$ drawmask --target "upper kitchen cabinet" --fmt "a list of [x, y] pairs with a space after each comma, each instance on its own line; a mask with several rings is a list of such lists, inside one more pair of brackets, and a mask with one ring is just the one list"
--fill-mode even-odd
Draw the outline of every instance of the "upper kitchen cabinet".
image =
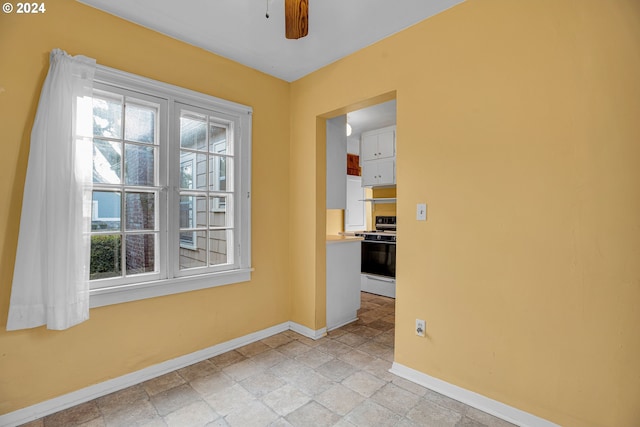
[[347, 149], [346, 122], [346, 115], [342, 115], [326, 121], [326, 207], [328, 209], [346, 209], [347, 165]]
[[375, 187], [392, 186], [396, 184], [395, 175], [395, 159], [384, 159], [379, 160], [363, 162], [362, 169], [362, 187]]
[[380, 186], [388, 186], [395, 185], [395, 137], [396, 125], [361, 133], [362, 185], [367, 187]]
[[361, 152], [362, 161], [368, 161], [395, 157], [395, 135], [396, 125], [361, 133], [361, 145], [362, 143]]

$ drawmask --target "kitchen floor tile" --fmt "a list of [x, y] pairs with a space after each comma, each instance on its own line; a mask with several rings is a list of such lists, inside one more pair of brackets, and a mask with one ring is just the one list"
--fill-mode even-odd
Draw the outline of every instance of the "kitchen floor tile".
[[201, 400], [201, 396], [188, 384], [184, 384], [151, 396], [151, 402], [161, 416], [164, 416], [181, 408], [191, 403]]
[[209, 360], [205, 360], [178, 370], [179, 375], [188, 382], [198, 378], [207, 376], [221, 370]]
[[317, 368], [317, 367], [326, 363], [335, 357], [331, 355], [318, 350], [314, 348], [309, 351], [294, 358], [298, 361], [312, 368]]
[[225, 417], [226, 422], [228, 423], [230, 427], [259, 427], [268, 426], [280, 417], [276, 413], [260, 401], [254, 401], [239, 409]]
[[340, 416], [314, 401], [311, 402], [289, 414], [286, 418], [293, 426], [306, 427], [312, 426], [317, 427], [327, 427], [332, 426], [339, 421]]
[[273, 375], [262, 372], [261, 373], [251, 376], [240, 382], [240, 385], [256, 397], [261, 397], [285, 385], [286, 383]]
[[418, 424], [418, 425], [429, 426], [455, 427], [457, 423], [461, 421], [463, 417], [460, 413], [454, 411], [440, 406], [427, 400], [422, 399], [419, 404], [414, 407], [407, 415], [408, 419]]
[[230, 377], [222, 372], [217, 372], [208, 376], [195, 379], [190, 384], [195, 391], [203, 397], [205, 397], [230, 387], [235, 383]]
[[285, 416], [306, 404], [311, 400], [310, 396], [294, 387], [290, 385], [286, 385], [268, 394], [261, 400], [280, 415]]
[[163, 418], [168, 427], [179, 427], [190, 426], [194, 427], [199, 426], [205, 426], [220, 417], [211, 408], [208, 404], [203, 401], [197, 401], [183, 407], [175, 411], [170, 413]]
[[359, 371], [342, 381], [342, 384], [366, 397], [370, 397], [371, 396], [387, 383], [387, 382], [363, 371]]
[[77, 426], [97, 418], [100, 418], [101, 413], [95, 401], [84, 403], [48, 416], [44, 420], [44, 425], [47, 427], [60, 427]]
[[376, 358], [364, 352], [357, 349], [355, 349], [347, 353], [342, 354], [337, 358], [361, 369], [363, 367], [376, 360]]
[[246, 357], [240, 353], [235, 350], [230, 351], [211, 358], [209, 360], [220, 369], [246, 359]]
[[420, 397], [391, 383], [388, 383], [374, 394], [370, 399], [398, 414], [405, 415], [410, 410], [417, 405], [420, 400]]
[[336, 382], [340, 382], [341, 381], [358, 370], [358, 368], [343, 360], [338, 359], [334, 359], [316, 368], [316, 372], [317, 372], [332, 380]]
[[151, 396], [162, 392], [183, 384], [186, 382], [184, 378], [179, 375], [177, 371], [172, 372], [147, 381], [143, 382], [142, 385], [147, 393]]
[[315, 397], [314, 399], [325, 407], [339, 415], [344, 416], [363, 401], [364, 401], [365, 397], [358, 393], [340, 384], [335, 384], [330, 388]]
[[117, 410], [103, 415], [106, 426], [131, 426], [142, 425], [157, 421], [163, 423], [157, 411], [150, 401], [146, 400], [139, 400], [128, 405], [123, 406]]
[[370, 400], [366, 400], [348, 414], [345, 417], [347, 421], [359, 427], [368, 427], [372, 426], [381, 427], [394, 426], [401, 419], [400, 415], [394, 413], [388, 409]]
[[272, 348], [265, 343], [261, 341], [256, 341], [258, 342], [251, 343], [235, 350], [246, 357], [251, 357], [268, 350]]
[[235, 385], [203, 398], [213, 409], [218, 414], [225, 416], [244, 407], [256, 399], [254, 396], [238, 384], [233, 384]]

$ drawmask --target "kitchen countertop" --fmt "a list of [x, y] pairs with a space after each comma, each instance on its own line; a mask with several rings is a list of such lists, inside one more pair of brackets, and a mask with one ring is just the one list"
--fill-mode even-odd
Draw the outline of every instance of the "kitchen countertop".
[[338, 243], [345, 242], [362, 241], [363, 239], [364, 238], [358, 236], [344, 235], [326, 235], [326, 242], [329, 243]]

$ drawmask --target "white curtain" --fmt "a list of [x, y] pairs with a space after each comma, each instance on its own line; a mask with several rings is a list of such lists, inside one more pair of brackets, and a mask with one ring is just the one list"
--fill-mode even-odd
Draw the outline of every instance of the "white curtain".
[[66, 329], [89, 318], [89, 279], [92, 161], [91, 135], [92, 131], [92, 87], [96, 64], [94, 59], [81, 56], [72, 57], [59, 49], [51, 51], [49, 71], [42, 89], [32, 133], [24, 192], [16, 258], [7, 326], [7, 330], [23, 329], [45, 325], [50, 329]]

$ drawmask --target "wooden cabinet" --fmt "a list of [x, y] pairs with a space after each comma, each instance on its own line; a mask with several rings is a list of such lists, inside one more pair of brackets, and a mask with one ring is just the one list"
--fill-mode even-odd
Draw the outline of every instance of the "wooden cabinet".
[[391, 126], [384, 128], [362, 133], [361, 140], [362, 183], [363, 186], [386, 186], [395, 185], [395, 126]]

